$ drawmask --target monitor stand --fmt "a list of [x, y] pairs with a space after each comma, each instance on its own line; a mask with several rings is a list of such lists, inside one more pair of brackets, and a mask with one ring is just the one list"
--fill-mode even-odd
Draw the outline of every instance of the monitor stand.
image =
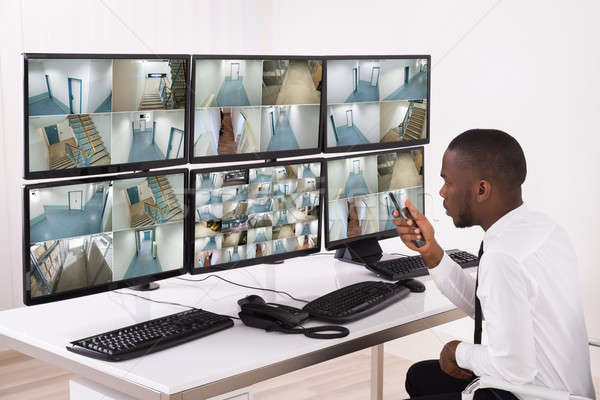
[[285, 260], [279, 260], [275, 261], [263, 262], [265, 264], [283, 264]]
[[336, 258], [342, 261], [365, 266], [374, 264], [380, 261], [386, 261], [392, 259], [402, 258], [403, 256], [388, 253], [384, 253], [376, 239], [362, 239], [364, 240], [355, 241], [342, 248], [336, 250], [335, 257]]
[[159, 289], [160, 285], [158, 283], [154, 282], [150, 282], [145, 284], [132, 286], [127, 288], [129, 289], [137, 291], [150, 291]]

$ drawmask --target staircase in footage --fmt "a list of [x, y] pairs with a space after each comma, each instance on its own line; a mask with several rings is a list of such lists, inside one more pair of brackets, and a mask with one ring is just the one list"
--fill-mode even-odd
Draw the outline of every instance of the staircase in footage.
[[52, 161], [50, 168], [55, 169], [108, 165], [111, 163], [110, 154], [99, 134], [93, 121], [88, 114], [80, 114], [76, 115], [68, 115], [68, 125], [72, 128], [75, 139], [75, 145], [68, 143], [65, 144], [65, 149], [66, 157]]
[[411, 103], [403, 121], [400, 125], [390, 129], [382, 139], [382, 142], [407, 141], [417, 140], [425, 138], [426, 116], [426, 108], [415, 105], [418, 103]]
[[140, 111], [145, 110], [175, 109], [180, 108], [185, 108], [186, 102], [186, 73], [185, 60], [181, 59], [172, 59], [168, 62], [171, 73], [171, 79], [165, 76], [158, 78], [146, 78], [149, 79], [159, 79], [158, 85], [155, 90], [144, 92], [139, 108]]
[[176, 197], [176, 195], [167, 177], [165, 176], [147, 177], [146, 179], [152, 192], [155, 203], [154, 205], [145, 204], [146, 214], [156, 223], [164, 223], [183, 218], [183, 211]]
[[426, 115], [426, 110], [423, 108], [417, 107], [412, 104], [411, 111], [405, 126], [403, 130], [403, 135], [401, 136], [401, 140], [416, 140], [424, 138], [424, 131]]

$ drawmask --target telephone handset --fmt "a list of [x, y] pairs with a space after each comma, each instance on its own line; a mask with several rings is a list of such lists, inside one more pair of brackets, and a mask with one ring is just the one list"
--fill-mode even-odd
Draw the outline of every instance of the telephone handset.
[[[241, 308], [239, 316], [243, 323], [248, 326], [263, 329], [268, 332], [273, 331], [277, 331], [286, 333], [303, 334], [308, 337], [329, 339], [345, 337], [349, 334], [349, 330], [341, 326], [322, 326], [309, 328], [305, 328], [299, 325], [310, 317], [308, 312], [294, 307], [273, 303], [267, 303], [259, 296], [255, 295], [251, 295], [237, 301]], [[325, 332], [337, 332], [335, 333], [323, 333]]]

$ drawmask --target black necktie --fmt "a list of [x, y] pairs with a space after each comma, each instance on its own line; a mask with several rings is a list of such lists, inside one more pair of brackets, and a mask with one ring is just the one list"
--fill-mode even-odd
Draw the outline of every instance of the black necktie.
[[[474, 340], [474, 344], [481, 344], [482, 332], [482, 311], [480, 302], [477, 296], [478, 278], [478, 271], [479, 267], [478, 265], [475, 292], [475, 317]], [[483, 254], [483, 242], [482, 240], [478, 254], [479, 261]]]

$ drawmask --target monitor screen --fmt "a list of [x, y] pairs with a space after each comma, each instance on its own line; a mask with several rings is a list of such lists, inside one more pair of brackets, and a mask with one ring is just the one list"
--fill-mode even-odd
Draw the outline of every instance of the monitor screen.
[[143, 56], [26, 54], [25, 62], [25, 178], [46, 178], [108, 172], [115, 172], [186, 163], [187, 158], [185, 134], [188, 91], [189, 56]]
[[250, 58], [243, 56], [233, 58], [193, 56], [193, 129], [192, 160], [196, 162], [265, 159], [295, 155], [320, 153], [320, 130], [322, 71], [322, 60], [308, 57], [264, 58]]
[[348, 58], [344, 57], [328, 57], [326, 64], [326, 140], [325, 151], [330, 152], [341, 152], [407, 146], [429, 143], [430, 56], [384, 57], [375, 58], [367, 57]]
[[218, 269], [239, 267], [257, 263], [274, 261], [320, 251], [320, 191], [321, 159], [313, 159], [301, 162], [273, 163], [256, 166], [244, 166], [195, 171], [192, 175], [194, 221], [194, 249], [193, 262], [194, 272], [208, 272]]
[[187, 181], [187, 171], [172, 170], [140, 174], [131, 174], [124, 177], [109, 177], [26, 186], [24, 190], [25, 227], [24, 232], [25, 304], [35, 304], [143, 283], [183, 273], [184, 265], [184, 228], [185, 214], [184, 191]]
[[423, 213], [424, 209], [423, 147], [409, 149], [349, 156], [329, 159], [326, 166], [327, 182], [325, 215], [327, 222], [325, 241], [327, 249], [332, 249], [358, 239], [371, 238], [382, 239], [396, 235], [392, 214], [395, 208], [387, 193], [392, 192], [400, 205], [404, 207], [405, 201], [409, 200]]

